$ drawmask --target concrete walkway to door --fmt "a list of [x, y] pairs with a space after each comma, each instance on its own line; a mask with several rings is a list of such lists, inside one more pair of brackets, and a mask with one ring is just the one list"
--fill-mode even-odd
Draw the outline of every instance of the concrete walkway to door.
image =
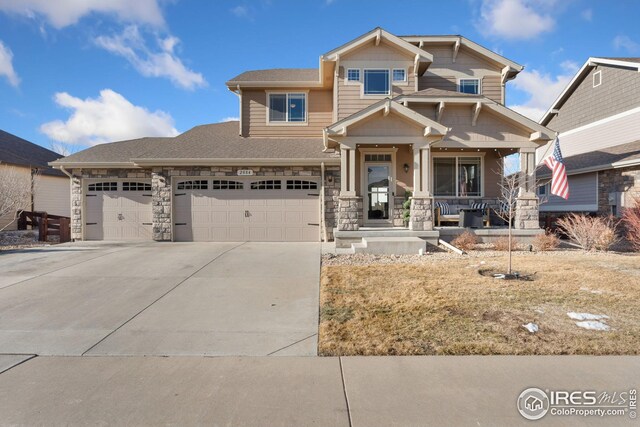
[[237, 356], [292, 355], [302, 356], [315, 355], [317, 350], [320, 243], [131, 243], [83, 242], [0, 254], [0, 353], [51, 355], [233, 355]]

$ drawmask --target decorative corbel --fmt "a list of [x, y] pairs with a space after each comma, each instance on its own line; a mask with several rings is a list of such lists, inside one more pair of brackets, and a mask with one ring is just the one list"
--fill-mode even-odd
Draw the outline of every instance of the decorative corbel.
[[455, 63], [456, 61], [457, 54], [458, 54], [461, 43], [461, 41], [459, 37], [455, 42], [453, 48], [453, 55], [452, 57], [453, 61], [451, 62]]
[[420, 55], [418, 54], [416, 54], [414, 61], [414, 71], [413, 69], [414, 76], [418, 76], [418, 66]]
[[441, 122], [441, 119], [445, 109], [445, 103], [446, 102], [442, 101], [438, 103], [436, 114], [436, 120], [437, 122]]
[[385, 102], [384, 110], [383, 112], [383, 116], [387, 117], [390, 111], [390, 100], [387, 100], [387, 102]]
[[472, 124], [472, 126], [476, 126], [477, 120], [482, 107], [482, 103], [480, 102], [476, 102], [473, 107]]
[[381, 39], [381, 29], [378, 29], [378, 31], [376, 35], [375, 44], [377, 47], [380, 43]]

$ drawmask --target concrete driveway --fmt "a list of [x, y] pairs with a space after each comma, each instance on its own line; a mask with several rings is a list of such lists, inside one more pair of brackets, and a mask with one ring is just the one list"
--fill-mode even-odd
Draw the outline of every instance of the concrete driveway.
[[317, 349], [320, 244], [307, 243], [90, 243], [86, 242], [0, 254], [0, 352], [7, 354], [72, 355], [316, 355]]

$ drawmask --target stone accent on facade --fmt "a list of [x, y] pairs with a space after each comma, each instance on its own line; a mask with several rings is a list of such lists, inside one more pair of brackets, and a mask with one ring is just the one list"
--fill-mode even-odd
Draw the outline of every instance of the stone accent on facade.
[[610, 193], [623, 193], [621, 204], [625, 207], [630, 207], [634, 206], [635, 200], [640, 200], [640, 166], [626, 168], [605, 170], [598, 173], [598, 213], [601, 215], [621, 215], [622, 211], [617, 205], [612, 206], [609, 201], [609, 197]]
[[432, 205], [433, 199], [429, 197], [412, 197], [411, 201], [410, 216], [409, 229], [413, 231], [424, 231], [433, 229], [433, 207]]
[[74, 174], [73, 173], [71, 181], [71, 217], [70, 222], [71, 234], [71, 238], [73, 241], [78, 240], [82, 240], [83, 229], [82, 225], [83, 207], [83, 190], [81, 177]]
[[514, 226], [517, 229], [540, 229], [539, 218], [539, 203], [538, 198], [534, 195], [521, 195], [516, 201], [516, 208]]
[[338, 199], [339, 203], [338, 212], [338, 230], [343, 231], [357, 231], [363, 225], [363, 201], [362, 197], [354, 196], [340, 196]]
[[172, 241], [172, 193], [171, 176], [167, 175], [161, 168], [154, 168], [152, 172], [152, 203], [153, 225], [153, 239], [156, 241]]
[[394, 198], [394, 204], [392, 210], [392, 223], [394, 227], [405, 227], [404, 219], [403, 218], [403, 214], [404, 210], [402, 206], [406, 198], [402, 196], [398, 196]]
[[324, 215], [323, 234], [327, 239], [329, 241], [333, 240], [333, 231], [337, 224], [338, 209], [340, 188], [341, 181], [340, 174], [340, 168], [337, 166], [329, 166], [325, 168], [324, 197]]

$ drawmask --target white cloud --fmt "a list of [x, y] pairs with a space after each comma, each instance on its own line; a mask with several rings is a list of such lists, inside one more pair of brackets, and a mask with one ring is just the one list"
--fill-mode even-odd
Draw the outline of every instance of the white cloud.
[[544, 11], [549, 8], [553, 1], [535, 0], [483, 0], [480, 11], [480, 19], [477, 25], [478, 30], [486, 35], [490, 35], [502, 37], [507, 37], [510, 39], [531, 39], [536, 37], [543, 33], [553, 30], [555, 25], [555, 21], [551, 14]]
[[20, 84], [20, 79], [14, 69], [13, 64], [13, 54], [11, 50], [0, 40], [0, 76], [6, 77], [8, 81], [12, 86], [16, 87]]
[[230, 9], [230, 12], [236, 16], [236, 17], [243, 18], [249, 18], [250, 16], [249, 11], [250, 13], [248, 6], [239, 5]]
[[94, 99], [90, 98], [84, 99], [77, 98], [65, 92], [55, 94], [54, 100], [59, 106], [71, 110], [73, 114], [65, 121], [57, 120], [42, 124], [39, 130], [55, 141], [70, 144], [89, 145], [148, 136], [176, 136], [178, 132], [174, 126], [174, 120], [169, 114], [162, 111], [151, 112], [143, 107], [134, 105], [120, 94], [110, 89], [105, 89], [100, 92], [99, 97]]
[[160, 51], [153, 51], [148, 47], [137, 26], [131, 25], [124, 29], [122, 34], [111, 36], [100, 36], [95, 39], [95, 43], [100, 47], [110, 52], [123, 57], [129, 61], [138, 72], [147, 77], [164, 77], [169, 79], [178, 86], [190, 90], [208, 85], [202, 74], [188, 69], [177, 56], [175, 52], [176, 45], [181, 41], [172, 35], [165, 38], [156, 37]]
[[536, 121], [538, 121], [552, 104], [572, 79], [575, 73], [579, 68], [578, 64], [572, 61], [565, 61], [560, 64], [562, 69], [561, 73], [555, 76], [535, 70], [521, 72], [513, 82], [514, 88], [525, 92], [529, 97], [528, 101], [519, 105], [509, 105], [510, 108]]
[[148, 24], [154, 26], [164, 26], [164, 20], [160, 6], [160, 0], [35, 0], [0, 0], [0, 11], [18, 14], [30, 18], [42, 16], [54, 27], [59, 29], [77, 23], [82, 17], [94, 13], [98, 13], [115, 15], [120, 21]]
[[591, 22], [593, 19], [593, 10], [591, 9], [586, 9], [582, 11], [580, 15], [584, 21]]
[[239, 117], [236, 117], [230, 116], [228, 117], [222, 118], [221, 121], [222, 122], [239, 121]]
[[640, 44], [631, 39], [630, 37], [622, 35], [617, 35], [613, 41], [613, 45], [616, 50], [624, 50], [630, 53], [634, 54], [640, 51]]

